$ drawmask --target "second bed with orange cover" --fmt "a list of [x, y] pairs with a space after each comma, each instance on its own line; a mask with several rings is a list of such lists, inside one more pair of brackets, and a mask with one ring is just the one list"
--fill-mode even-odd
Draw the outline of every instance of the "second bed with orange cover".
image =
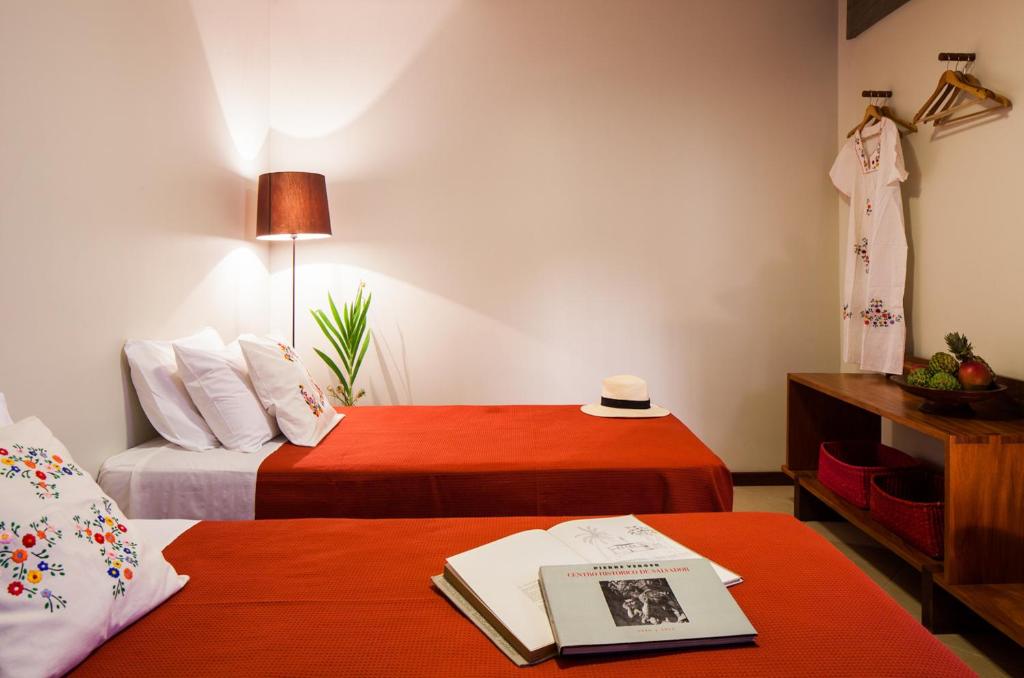
[[285, 444], [262, 462], [256, 479], [255, 518], [340, 517], [422, 517], [595, 514], [730, 511], [732, 504], [732, 479], [724, 463], [675, 416], [647, 419], [610, 419], [585, 415], [576, 405], [562, 406], [402, 406], [341, 408], [346, 416], [318, 446], [310, 448]]

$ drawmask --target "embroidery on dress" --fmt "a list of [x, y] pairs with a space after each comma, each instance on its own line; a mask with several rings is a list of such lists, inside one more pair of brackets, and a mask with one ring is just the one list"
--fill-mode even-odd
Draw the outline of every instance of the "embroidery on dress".
[[22, 525], [12, 522], [0, 521], [0, 566], [5, 572], [10, 571], [11, 579], [6, 586], [6, 593], [14, 597], [29, 600], [39, 597], [42, 601], [44, 609], [52, 613], [67, 606], [67, 600], [49, 588], [49, 579], [65, 576], [63, 565], [51, 561], [50, 550], [62, 536], [62, 531], [50, 526], [45, 516], [29, 524], [30, 530], [22, 533]]
[[134, 569], [139, 567], [137, 543], [128, 540], [127, 535], [128, 529], [118, 517], [110, 500], [103, 498], [103, 511], [95, 503], [91, 505], [92, 518], [88, 520], [77, 515], [73, 516], [76, 537], [88, 542], [96, 543], [107, 567], [106, 573], [113, 579], [112, 592], [114, 598], [125, 595], [128, 584], [134, 577]]
[[870, 157], [866, 155], [860, 133], [856, 133], [854, 138], [855, 142], [855, 148], [861, 163], [862, 171], [866, 173], [877, 170], [880, 164], [881, 140]]
[[65, 462], [59, 454], [52, 455], [44, 448], [26, 447], [16, 443], [10, 449], [0, 448], [0, 474], [7, 479], [20, 478], [28, 480], [35, 489], [37, 497], [44, 500], [60, 498], [56, 480], [66, 477], [82, 476], [83, 472], [71, 462]]
[[873, 211], [872, 204], [870, 197], [866, 199], [866, 208], [865, 213], [867, 216], [871, 216]]
[[868, 251], [868, 240], [865, 238], [861, 238], [860, 242], [854, 244], [854, 253], [864, 262], [864, 273], [870, 273], [870, 257]]
[[320, 417], [326, 406], [326, 401], [322, 391], [314, 382], [313, 387], [316, 393], [317, 398], [307, 392], [301, 383], [298, 388], [307, 405], [315, 417]]
[[849, 319], [853, 317], [853, 313], [849, 309], [849, 304], [844, 304], [842, 308], [842, 319], [845, 320]]
[[861, 312], [861, 316], [864, 320], [864, 325], [878, 328], [891, 326], [903, 321], [903, 316], [900, 314], [894, 314], [884, 307], [883, 300], [876, 298], [872, 298], [869, 303], [868, 308]]
[[278, 346], [282, 353], [285, 360], [289, 362], [294, 362], [297, 360], [297, 356], [292, 347], [283, 343], [278, 343]]

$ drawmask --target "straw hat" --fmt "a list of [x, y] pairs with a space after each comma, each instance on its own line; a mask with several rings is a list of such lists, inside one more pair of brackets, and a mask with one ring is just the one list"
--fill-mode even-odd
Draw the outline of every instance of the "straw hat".
[[619, 375], [606, 378], [602, 381], [601, 403], [583, 405], [581, 410], [585, 413], [593, 416], [615, 418], [648, 418], [663, 417], [671, 414], [668, 410], [651, 403], [646, 381], [638, 377], [630, 375]]

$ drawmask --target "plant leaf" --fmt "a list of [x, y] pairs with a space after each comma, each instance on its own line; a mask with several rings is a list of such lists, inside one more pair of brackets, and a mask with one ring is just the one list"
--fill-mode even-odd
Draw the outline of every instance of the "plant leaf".
[[311, 313], [323, 333], [328, 339], [336, 351], [340, 354], [341, 349], [333, 335], [333, 327], [329, 329], [330, 321], [322, 311], [318, 309], [311, 309]]
[[370, 337], [368, 334], [365, 339], [355, 364], [354, 369], [351, 373], [353, 383], [360, 368], [370, 343]]
[[344, 360], [349, 352], [345, 344], [345, 340], [340, 330], [332, 324], [324, 312], [320, 311], [320, 318], [329, 331], [332, 337], [332, 344], [340, 357]]
[[[335, 321], [335, 327], [341, 330], [344, 326], [342, 319], [332, 298], [329, 292], [328, 294], [329, 306]], [[340, 331], [339, 334], [340, 337]]]
[[334, 361], [327, 354], [316, 348], [313, 349], [334, 373], [341, 383], [342, 386], [345, 391], [349, 390], [347, 382], [342, 372]]

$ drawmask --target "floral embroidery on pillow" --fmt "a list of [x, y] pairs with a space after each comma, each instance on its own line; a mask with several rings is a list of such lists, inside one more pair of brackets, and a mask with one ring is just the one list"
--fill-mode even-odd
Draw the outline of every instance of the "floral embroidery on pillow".
[[282, 343], [278, 343], [278, 347], [279, 347], [283, 355], [284, 359], [290, 362], [296, 362], [297, 356], [292, 347], [286, 344]]
[[104, 498], [102, 511], [95, 503], [91, 505], [92, 519], [87, 520], [77, 515], [73, 517], [75, 524], [75, 533], [77, 537], [86, 541], [96, 543], [107, 567], [107, 573], [114, 581], [112, 588], [114, 598], [124, 595], [129, 581], [134, 577], [134, 568], [138, 568], [138, 548], [136, 543], [128, 540], [126, 536], [128, 529], [116, 512], [111, 502]]
[[15, 443], [11, 449], [0, 448], [0, 474], [9, 479], [19, 477], [29, 480], [31, 485], [35, 488], [37, 497], [41, 499], [58, 499], [60, 495], [56, 481], [65, 477], [82, 476], [83, 472], [71, 462], [67, 462], [58, 454], [51, 454], [43, 448], [27, 447]]
[[320, 417], [326, 406], [326, 401], [322, 391], [314, 382], [313, 387], [316, 393], [316, 397], [307, 392], [301, 383], [298, 388], [307, 405], [315, 417]]
[[903, 316], [900, 314], [895, 314], [885, 308], [883, 300], [878, 298], [871, 298], [868, 308], [861, 312], [861, 316], [864, 321], [864, 325], [879, 328], [891, 326], [903, 321]]
[[64, 576], [63, 566], [50, 560], [50, 548], [63, 536], [61, 531], [49, 525], [48, 520], [45, 516], [29, 524], [30, 530], [22, 533], [22, 526], [14, 522], [0, 521], [0, 568], [11, 571], [11, 579], [6, 585], [6, 593], [12, 597], [31, 599], [38, 597], [43, 600], [43, 607], [51, 613], [67, 606], [67, 599], [48, 588], [49, 579], [58, 576]]

